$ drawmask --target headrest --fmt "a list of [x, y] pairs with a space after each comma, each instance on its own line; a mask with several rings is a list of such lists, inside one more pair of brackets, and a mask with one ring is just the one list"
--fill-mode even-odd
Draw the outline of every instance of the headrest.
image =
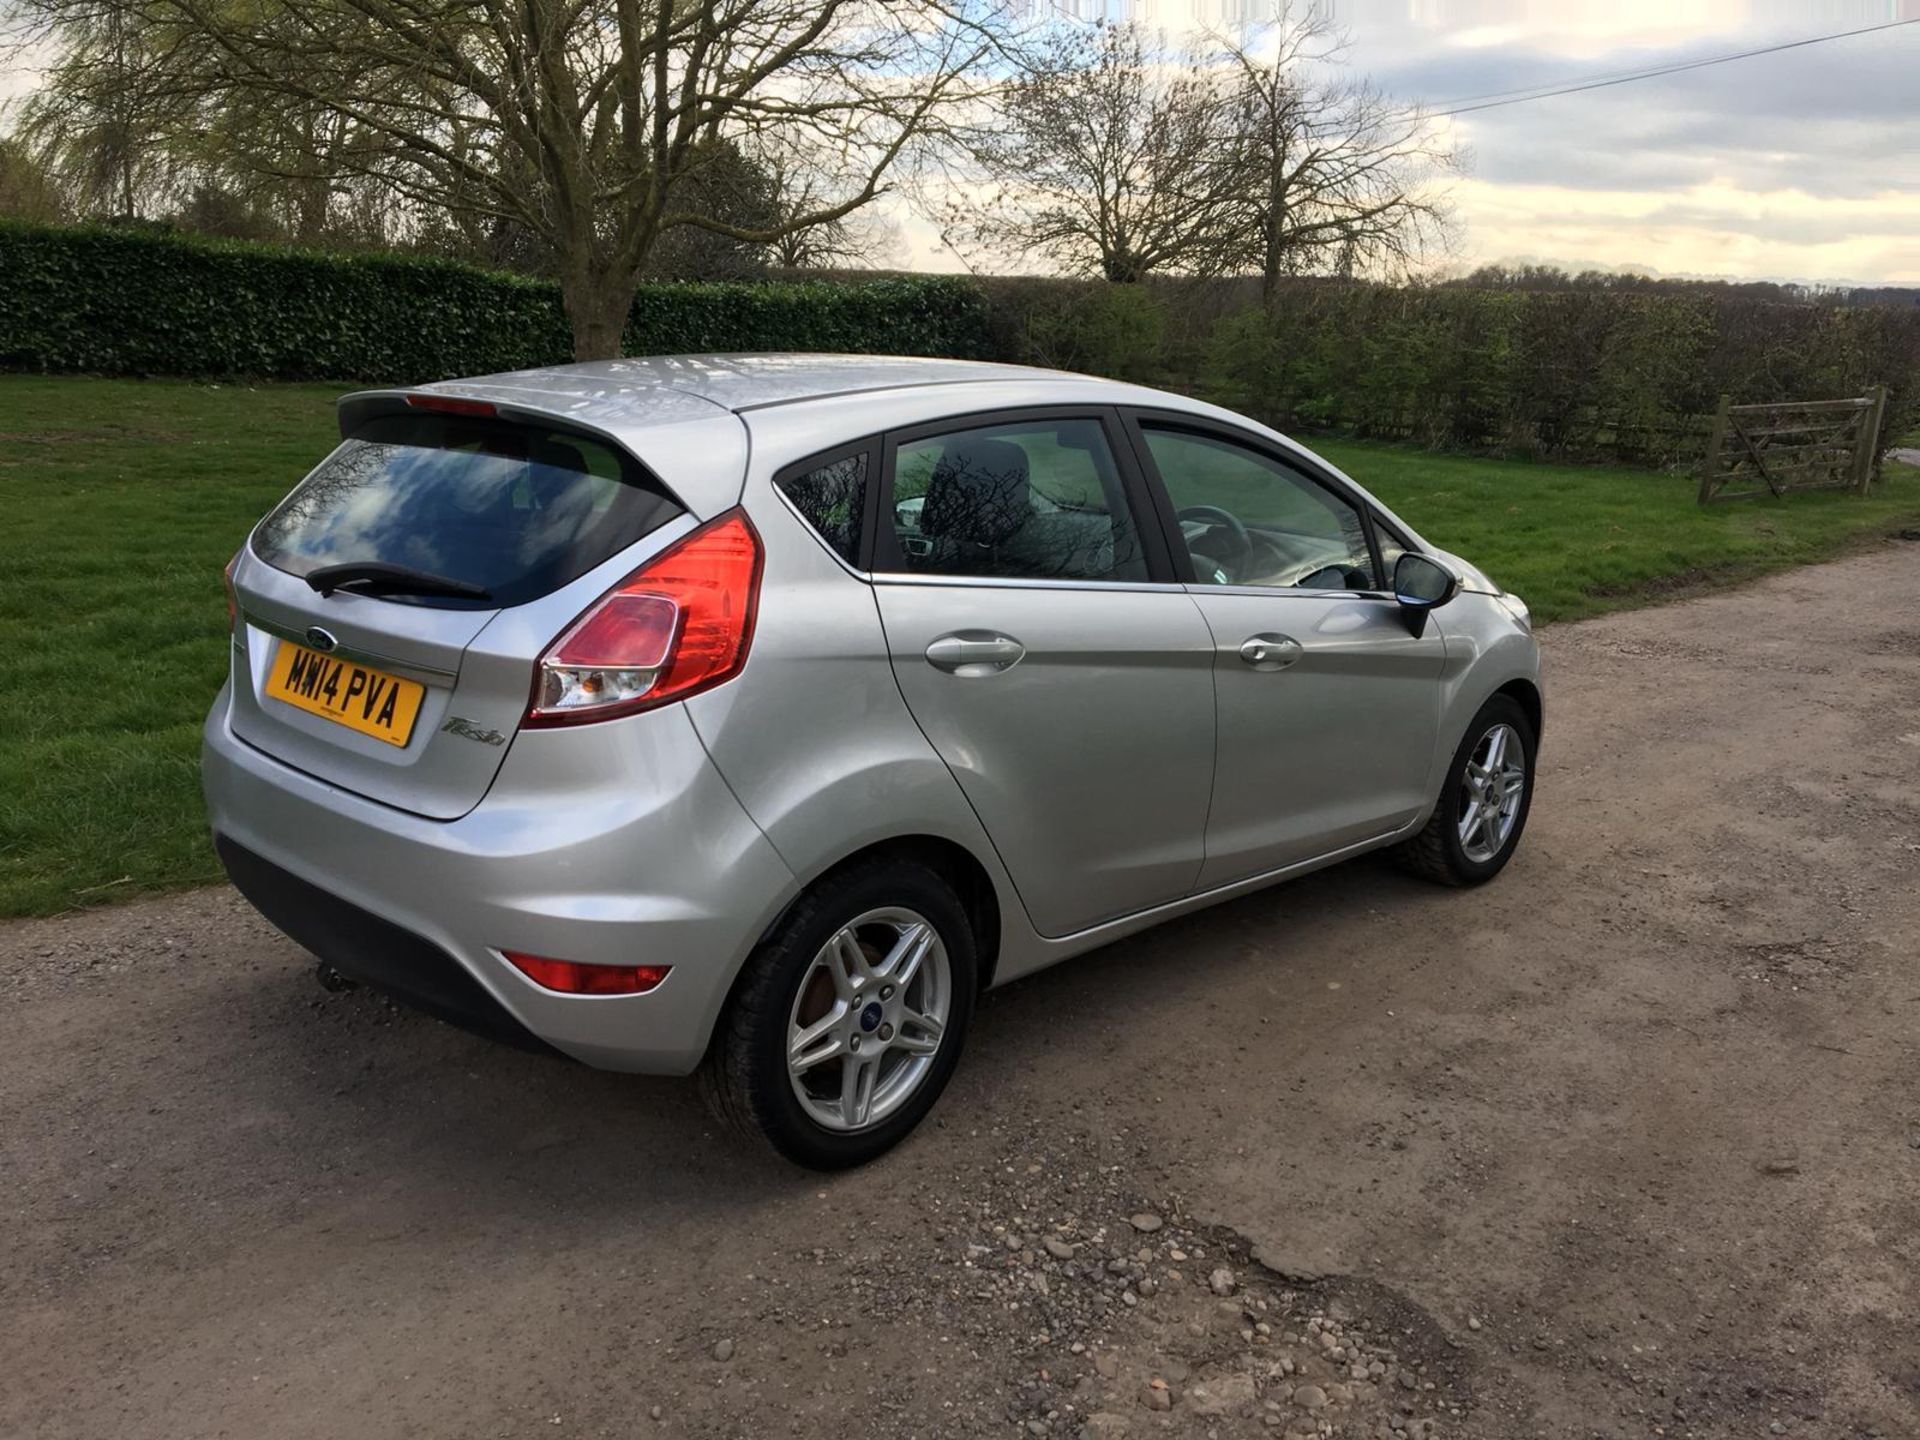
[[1025, 451], [1006, 440], [981, 439], [952, 441], [943, 451], [932, 473], [922, 509], [921, 531], [928, 536], [940, 535], [985, 546], [1000, 545], [1021, 529], [1033, 514], [1029, 493], [1029, 465]]
[[589, 470], [583, 454], [576, 446], [549, 439], [543, 439], [528, 445], [527, 458], [531, 464], [580, 473], [585, 473]]

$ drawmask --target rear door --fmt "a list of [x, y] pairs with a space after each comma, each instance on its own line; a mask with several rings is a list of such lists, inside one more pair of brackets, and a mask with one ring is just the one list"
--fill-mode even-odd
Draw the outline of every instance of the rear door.
[[1200, 888], [1207, 889], [1328, 854], [1390, 832], [1414, 819], [1429, 801], [1446, 641], [1432, 622], [1415, 637], [1386, 585], [1372, 521], [1362, 496], [1248, 433], [1180, 418], [1140, 415], [1134, 432], [1173, 541], [1174, 560], [1212, 632], [1218, 722], [1216, 771]]
[[230, 721], [236, 736], [288, 764], [354, 792], [431, 817], [451, 819], [474, 807], [491, 783], [528, 704], [534, 662], [541, 650], [600, 591], [576, 597], [569, 593], [609, 564], [622, 572], [687, 528], [679, 503], [636, 459], [606, 439], [532, 418], [506, 419], [470, 402], [458, 414], [431, 408], [397, 408], [368, 417], [254, 532], [233, 574], [239, 612]]
[[1055, 937], [1186, 895], [1199, 871], [1213, 761], [1212, 639], [1191, 599], [1171, 585], [1163, 539], [1145, 517], [1138, 476], [1122, 466], [1115, 418], [1105, 411], [986, 415], [903, 432], [886, 443], [873, 565], [875, 589], [895, 673], [914, 718], [950, 767], [997, 849], [1040, 933]]

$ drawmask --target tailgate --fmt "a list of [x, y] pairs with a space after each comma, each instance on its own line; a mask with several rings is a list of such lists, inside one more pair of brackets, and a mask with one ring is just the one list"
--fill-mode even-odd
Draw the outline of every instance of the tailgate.
[[[695, 524], [674, 495], [633, 454], [604, 434], [580, 432], [556, 416], [434, 411], [434, 397], [410, 397], [381, 412], [358, 415], [344, 443], [256, 528], [231, 574], [237, 608], [230, 726], [238, 738], [288, 764], [361, 795], [428, 817], [452, 819], [472, 809], [488, 790], [525, 713], [538, 656], [599, 595]], [[745, 461], [739, 422], [717, 411], [709, 424], [675, 424], [718, 466]]]

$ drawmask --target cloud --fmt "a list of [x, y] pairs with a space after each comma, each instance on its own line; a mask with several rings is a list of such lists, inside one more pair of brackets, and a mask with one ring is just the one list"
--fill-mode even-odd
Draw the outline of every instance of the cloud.
[[[1693, 273], [1920, 282], [1920, 151], [1910, 137], [1920, 132], [1920, 25], [1670, 75], [1454, 116], [1452, 133], [1474, 153], [1473, 177], [1455, 193], [1468, 261], [1505, 255], [1572, 256]], [[1875, 21], [1854, 7], [1809, 7], [1768, 25], [1756, 25], [1742, 4], [1723, 24], [1699, 29], [1692, 6], [1685, 10], [1690, 32], [1677, 38], [1625, 9], [1608, 47], [1602, 26], [1509, 26], [1496, 35], [1483, 25], [1470, 38], [1439, 27], [1374, 25], [1358, 34], [1351, 58], [1392, 95], [1438, 102], [1716, 56]]]
[[1709, 173], [1764, 189], [1795, 183], [1828, 194], [1864, 194], [1889, 187], [1889, 164], [1907, 167], [1912, 184], [1915, 156], [1903, 137], [1920, 124], [1920, 89], [1911, 79], [1920, 62], [1920, 44], [1866, 58], [1852, 71], [1833, 66], [1777, 84], [1756, 73], [1752, 83], [1735, 83], [1730, 66], [1458, 116], [1451, 123], [1480, 158], [1479, 173], [1489, 179], [1528, 183], [1550, 173], [1607, 188], [1626, 182], [1685, 187]]
[[1548, 185], [1514, 186], [1471, 180], [1461, 186], [1460, 208], [1475, 217], [1469, 260], [1525, 256], [1550, 261], [1639, 266], [1665, 273], [1920, 283], [1920, 194], [1892, 192], [1840, 202], [1793, 190], [1758, 192], [1710, 183], [1674, 195], [1631, 190], [1605, 191]]

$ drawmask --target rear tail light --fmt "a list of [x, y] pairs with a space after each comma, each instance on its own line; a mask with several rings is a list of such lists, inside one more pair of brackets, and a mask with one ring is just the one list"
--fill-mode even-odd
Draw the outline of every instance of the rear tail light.
[[524, 724], [536, 727], [583, 723], [624, 715], [689, 697], [734, 677], [745, 664], [754, 626], [762, 562], [760, 541], [743, 512], [736, 509], [708, 523], [647, 563], [589, 609], [548, 649], [536, 666], [532, 699]]
[[237, 599], [233, 576], [241, 554], [237, 551], [223, 569], [223, 584], [229, 621], [229, 631], [231, 635], [237, 623]]
[[544, 988], [567, 994], [595, 995], [638, 994], [652, 990], [665, 979], [672, 967], [661, 965], [603, 965], [552, 959], [502, 950], [506, 959], [519, 971]]

